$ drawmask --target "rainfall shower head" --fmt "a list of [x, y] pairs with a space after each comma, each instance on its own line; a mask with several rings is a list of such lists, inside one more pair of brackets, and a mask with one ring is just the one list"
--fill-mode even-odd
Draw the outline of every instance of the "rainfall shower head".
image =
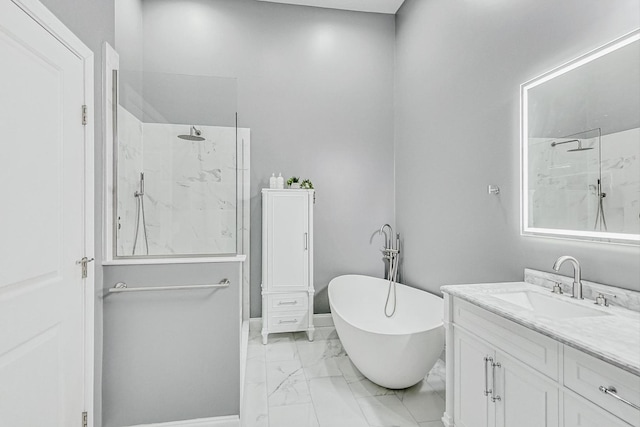
[[587, 147], [583, 148], [582, 145], [582, 141], [581, 141], [577, 139], [573, 139], [571, 140], [557, 142], [559, 141], [553, 141], [551, 144], [552, 147], [563, 144], [574, 142], [578, 142], [578, 147], [576, 148], [567, 150], [567, 152], [575, 152], [591, 150], [594, 148], [592, 147]]
[[592, 147], [584, 147], [583, 149], [581, 141], [578, 141], [578, 147], [574, 149], [570, 149], [566, 151], [569, 152], [575, 152], [591, 150], [594, 148]]
[[178, 135], [178, 138], [190, 141], [203, 141], [206, 139], [205, 138], [201, 136], [201, 131], [196, 128], [195, 126], [191, 126], [189, 135]]

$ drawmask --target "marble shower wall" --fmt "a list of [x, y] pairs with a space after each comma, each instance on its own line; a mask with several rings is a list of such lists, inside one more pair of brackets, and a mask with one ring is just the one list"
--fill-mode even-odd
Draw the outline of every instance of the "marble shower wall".
[[147, 221], [150, 255], [183, 254], [236, 254], [236, 129], [227, 127], [197, 126], [206, 141], [189, 141], [178, 139], [178, 135], [189, 134], [190, 125], [144, 123], [144, 159]]
[[574, 148], [575, 143], [551, 148], [549, 138], [530, 139], [529, 156], [529, 192], [530, 226], [544, 228], [594, 230], [598, 208], [597, 180], [600, 175], [599, 162], [601, 166], [602, 190], [606, 195], [602, 202], [608, 231], [620, 233], [640, 233], [640, 128], [602, 136], [601, 143], [601, 161], [598, 157], [597, 138], [583, 139], [583, 147], [593, 147], [593, 150], [578, 152], [566, 152], [570, 148]]
[[[140, 171], [145, 172], [145, 215], [149, 248], [148, 255], [178, 255], [235, 254], [237, 246], [237, 200], [236, 129], [231, 127], [196, 126], [202, 133], [205, 141], [190, 141], [179, 139], [178, 135], [189, 134], [190, 125], [143, 123], [121, 108], [119, 136], [118, 177], [118, 213], [120, 224], [117, 247], [119, 256], [132, 255], [136, 218], [136, 202], [134, 194], [138, 188]], [[146, 255], [141, 223], [138, 235], [138, 241], [135, 255]]]
[[116, 231], [116, 248], [118, 256], [132, 256], [133, 243], [135, 230], [136, 206], [137, 202], [133, 194], [139, 189], [140, 172], [143, 172], [143, 123], [122, 106], [118, 106], [118, 144], [117, 167], [117, 196]]

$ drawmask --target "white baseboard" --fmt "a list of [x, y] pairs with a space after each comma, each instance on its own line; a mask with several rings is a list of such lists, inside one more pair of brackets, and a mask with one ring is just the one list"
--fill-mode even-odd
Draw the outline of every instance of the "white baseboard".
[[147, 424], [131, 426], [128, 427], [240, 427], [240, 419], [238, 415], [233, 415], [231, 416], [226, 416], [207, 418], [179, 421], [160, 423]]
[[[321, 314], [313, 314], [314, 324], [315, 327], [333, 327], [334, 325], [331, 313], [325, 313]], [[262, 327], [262, 318], [250, 318], [249, 321], [249, 331], [255, 331], [260, 332]]]

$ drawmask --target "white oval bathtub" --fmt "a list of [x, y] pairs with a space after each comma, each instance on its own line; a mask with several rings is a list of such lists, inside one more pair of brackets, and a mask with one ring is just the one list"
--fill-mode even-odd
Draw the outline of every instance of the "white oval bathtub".
[[387, 295], [388, 281], [382, 279], [360, 275], [344, 275], [335, 278], [329, 283], [328, 292], [332, 316], [340, 340], [352, 362], [368, 379], [381, 386], [392, 389], [400, 389], [409, 387], [421, 381], [435, 364], [444, 347], [443, 298], [397, 283], [397, 309], [393, 317], [387, 318], [384, 313], [384, 307]]

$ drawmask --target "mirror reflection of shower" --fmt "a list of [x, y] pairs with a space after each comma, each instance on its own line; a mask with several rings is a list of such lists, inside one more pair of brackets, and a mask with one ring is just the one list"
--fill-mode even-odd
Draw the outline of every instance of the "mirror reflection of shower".
[[[606, 193], [602, 191], [602, 172], [598, 166], [598, 174], [595, 184], [588, 184], [589, 192], [597, 197], [596, 206], [596, 213], [593, 228], [594, 231], [608, 231], [607, 226], [604, 209], [604, 203], [603, 201], [606, 196]], [[580, 139], [569, 139], [576, 135], [581, 135], [593, 132], [597, 132], [597, 137], [588, 138], [588, 141], [596, 140], [598, 151], [598, 165], [601, 165], [601, 128], [591, 130], [582, 132], [557, 140], [552, 141], [550, 145], [554, 148], [560, 145], [577, 143], [577, 145], [566, 150], [567, 153], [576, 153], [585, 151], [594, 150], [594, 146], [583, 146], [584, 141]]]
[[608, 231], [605, 216], [603, 204], [603, 200], [606, 196], [606, 192], [605, 194], [602, 190], [601, 178], [597, 180], [596, 195], [598, 198], [598, 204], [596, 217], [594, 225], [594, 230], [603, 231]]
[[136, 255], [136, 250], [140, 227], [140, 223], [142, 223], [142, 230], [145, 246], [144, 256], [149, 254], [149, 248], [144, 205], [144, 172], [140, 172], [139, 189], [135, 191], [134, 196], [136, 200], [136, 212], [135, 229], [133, 243], [132, 255]]
[[551, 144], [552, 148], [558, 145], [576, 142], [578, 143], [577, 148], [569, 149], [568, 148], [567, 152], [575, 152], [591, 150], [594, 148], [592, 147], [583, 147], [582, 145], [582, 141], [578, 139], [571, 139], [573, 140], [563, 141], [553, 141]]

